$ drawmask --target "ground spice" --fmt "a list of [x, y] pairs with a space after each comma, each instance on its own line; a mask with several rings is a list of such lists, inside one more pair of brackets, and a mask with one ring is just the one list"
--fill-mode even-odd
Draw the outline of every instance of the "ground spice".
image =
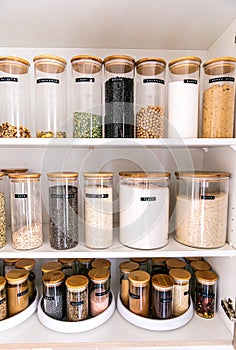
[[149, 315], [149, 286], [150, 276], [147, 272], [139, 270], [135, 271], [130, 272], [129, 277], [129, 307], [130, 311], [134, 313], [144, 317], [148, 317]]

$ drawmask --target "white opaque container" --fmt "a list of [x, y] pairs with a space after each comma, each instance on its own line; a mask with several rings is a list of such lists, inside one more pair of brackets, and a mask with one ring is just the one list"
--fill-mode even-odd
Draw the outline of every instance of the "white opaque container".
[[120, 195], [120, 242], [123, 244], [132, 248], [141, 249], [155, 249], [165, 246], [168, 242], [169, 205], [169, 194], [168, 181], [170, 177], [169, 173], [164, 173], [149, 172], [145, 173], [141, 172], [120, 172], [120, 183], [119, 187]]

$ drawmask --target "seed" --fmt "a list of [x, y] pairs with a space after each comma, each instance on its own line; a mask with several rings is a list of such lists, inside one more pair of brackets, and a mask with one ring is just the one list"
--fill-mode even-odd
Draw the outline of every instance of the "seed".
[[42, 224], [40, 223], [35, 223], [28, 226], [26, 225], [22, 227], [16, 231], [12, 233], [12, 243], [14, 248], [17, 249], [33, 249], [39, 247], [42, 243]]
[[136, 137], [139, 138], [159, 138], [164, 136], [164, 108], [160, 106], [146, 106], [141, 108], [138, 112], [136, 116]]

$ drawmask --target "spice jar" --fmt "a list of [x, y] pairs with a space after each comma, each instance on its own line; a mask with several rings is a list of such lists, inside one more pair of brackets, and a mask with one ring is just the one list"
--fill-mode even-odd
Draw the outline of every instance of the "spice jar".
[[217, 248], [223, 246], [226, 241], [228, 202], [228, 190], [230, 173], [224, 172], [214, 172], [198, 171], [190, 172], [175, 172], [177, 180], [176, 193], [176, 224], [175, 239], [181, 243], [192, 247], [201, 248]]
[[217, 283], [218, 277], [216, 273], [212, 271], [197, 271], [196, 274], [197, 283], [196, 290], [196, 301], [195, 308], [197, 315], [207, 319], [212, 318], [213, 318], [215, 314], [216, 304], [216, 293]]
[[88, 274], [89, 275], [90, 285], [90, 312], [91, 316], [96, 316], [100, 314], [108, 308], [109, 304], [109, 298], [110, 284], [109, 275], [110, 277], [109, 271], [105, 268], [96, 268], [91, 270], [90, 270]]
[[43, 286], [43, 294], [42, 303], [44, 312], [49, 316], [55, 319], [60, 320], [64, 317], [65, 311], [65, 298], [66, 300], [65, 293], [64, 282], [65, 276], [62, 271], [54, 271], [46, 273], [42, 276]]
[[49, 194], [49, 214], [50, 218], [49, 227], [49, 238], [51, 247], [58, 250], [74, 248], [78, 243], [78, 183], [77, 185], [78, 177], [78, 172], [51, 172], [47, 174], [48, 178]]
[[58, 261], [59, 262], [63, 265], [62, 266], [61, 270], [65, 275], [67, 277], [74, 275], [76, 275], [76, 259], [74, 258], [59, 258]]
[[4, 277], [7, 273], [8, 272], [12, 270], [15, 269], [15, 263], [21, 259], [9, 259], [5, 258], [4, 260], [3, 258], [3, 271]]
[[4, 185], [4, 173], [0, 172], [0, 248], [3, 248], [6, 244], [6, 209]]
[[172, 294], [173, 303], [172, 306], [172, 312], [174, 316], [179, 316], [181, 315], [188, 310], [190, 298], [189, 299], [190, 289], [189, 283], [191, 276], [191, 275], [189, 271], [182, 269], [172, 269], [169, 271], [169, 275], [173, 278], [174, 282], [174, 284]]
[[120, 296], [121, 300], [126, 307], [130, 306], [129, 305], [129, 281], [128, 277], [130, 272], [134, 271], [139, 269], [139, 264], [134, 262], [129, 261], [125, 261], [125, 262], [120, 263], [119, 267], [120, 269]]
[[62, 269], [62, 264], [61, 262], [53, 261], [52, 262], [48, 262], [43, 264], [41, 267], [42, 275], [43, 275], [49, 272], [57, 271], [61, 271]]
[[29, 273], [28, 271], [21, 269], [15, 269], [8, 272], [5, 277], [7, 281], [7, 294], [8, 316], [10, 317], [15, 315], [22, 311], [28, 307], [29, 303], [28, 285], [27, 281]]
[[184, 269], [186, 267], [186, 263], [182, 260], [177, 258], [170, 258], [166, 260], [166, 265], [168, 269], [168, 270], [175, 269]]
[[73, 138], [101, 138], [103, 135], [102, 103], [102, 59], [96, 56], [84, 55], [73, 56], [71, 60], [73, 83]]
[[7, 316], [7, 306], [6, 289], [6, 279], [2, 276], [0, 276], [0, 321], [6, 318]]
[[211, 266], [208, 262], [201, 260], [203, 261], [192, 261], [191, 264], [191, 271], [192, 269], [190, 284], [190, 288], [192, 299], [194, 300], [196, 292], [196, 271], [207, 271], [211, 270]]
[[168, 85], [168, 137], [196, 138], [198, 135], [198, 124], [199, 102], [199, 83], [201, 59], [197, 57], [183, 57], [175, 59], [169, 62], [169, 75], [170, 81]]
[[113, 172], [101, 172], [95, 173], [91, 172], [89, 173], [84, 173], [84, 211], [85, 233], [85, 245], [90, 248], [97, 249], [102, 249], [110, 247], [113, 242]]
[[78, 258], [77, 261], [78, 261], [77, 270], [77, 274], [83, 275], [87, 277], [88, 277], [88, 273], [92, 268], [92, 263], [94, 260], [94, 258]]
[[27, 280], [28, 288], [29, 302], [31, 302], [34, 300], [35, 296], [35, 291], [36, 293], [35, 286], [35, 274], [33, 270], [35, 265], [35, 260], [33, 259], [28, 259], [24, 258], [17, 261], [15, 264], [16, 269], [23, 269], [29, 272], [28, 278]]
[[188, 270], [192, 275], [192, 271], [191, 262], [200, 261], [204, 258], [201, 257], [184, 257], [184, 260], [186, 264], [186, 268], [185, 266], [186, 270]]
[[160, 58], [140, 58], [136, 63], [136, 138], [159, 138], [164, 137], [164, 114], [165, 92], [165, 72], [166, 62]]
[[167, 319], [171, 318], [172, 314], [172, 291], [174, 283], [173, 279], [171, 276], [164, 274], [157, 274], [152, 277], [152, 309], [153, 317], [159, 319]]
[[93, 270], [94, 268], [98, 269], [102, 268], [107, 269], [107, 270], [111, 276], [111, 262], [109, 260], [105, 259], [96, 259], [92, 261], [92, 266]]
[[141, 270], [137, 270], [129, 273], [128, 280], [129, 278], [129, 310], [134, 313], [140, 316], [147, 317], [149, 316], [149, 289], [150, 277], [149, 273], [146, 272]]
[[148, 264], [148, 258], [130, 258], [130, 261], [134, 262], [139, 264], [139, 270], [141, 270], [147, 272], [149, 271]]
[[12, 238], [12, 244], [15, 249], [33, 249], [39, 247], [43, 243], [42, 222], [41, 188], [40, 179], [41, 174], [37, 173], [23, 173], [21, 174], [9, 174], [11, 194], [11, 216]]
[[222, 57], [209, 60], [203, 64], [204, 72], [204, 89], [203, 94], [202, 117], [202, 137], [211, 138], [232, 138], [234, 129], [234, 120], [235, 98], [235, 82], [236, 58], [232, 57]]
[[120, 242], [124, 245], [132, 248], [141, 249], [155, 249], [165, 246], [168, 242], [169, 208], [169, 194], [168, 181], [170, 177], [170, 174], [166, 172], [159, 173], [155, 172], [120, 172], [120, 184], [119, 188], [120, 202]]
[[166, 265], [166, 258], [151, 258], [151, 276], [155, 275], [156, 274], [168, 274], [168, 269]]
[[34, 57], [33, 60], [34, 64], [35, 84], [35, 97], [36, 119], [36, 137], [41, 138], [50, 138], [54, 137], [59, 138], [65, 138], [66, 136], [67, 127], [66, 123], [67, 117], [66, 94], [66, 65], [67, 63], [65, 59], [54, 55], [43, 54]]
[[114, 55], [106, 57], [104, 60], [105, 78], [105, 138], [130, 138], [134, 137], [134, 65], [135, 61], [132, 57], [123, 55]]
[[79, 321], [88, 318], [89, 295], [88, 286], [89, 281], [87, 277], [82, 275], [74, 275], [76, 276], [71, 276], [66, 280], [67, 294], [67, 320], [70, 321]]
[[30, 113], [30, 100], [29, 71], [30, 63], [25, 59], [13, 56], [0, 56], [0, 96], [1, 100], [0, 113], [0, 137], [5, 138], [31, 138]]

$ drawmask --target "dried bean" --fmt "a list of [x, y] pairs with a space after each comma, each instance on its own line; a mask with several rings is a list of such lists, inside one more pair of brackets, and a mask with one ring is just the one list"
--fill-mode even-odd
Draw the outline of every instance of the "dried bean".
[[164, 108], [160, 106], [146, 106], [141, 108], [138, 112], [136, 116], [136, 137], [139, 138], [158, 138], [163, 137], [164, 133]]

